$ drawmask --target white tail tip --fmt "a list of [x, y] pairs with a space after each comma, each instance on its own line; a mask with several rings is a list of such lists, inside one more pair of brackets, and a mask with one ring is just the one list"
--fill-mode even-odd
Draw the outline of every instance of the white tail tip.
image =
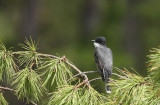
[[112, 92], [110, 91], [105, 91], [109, 94]]

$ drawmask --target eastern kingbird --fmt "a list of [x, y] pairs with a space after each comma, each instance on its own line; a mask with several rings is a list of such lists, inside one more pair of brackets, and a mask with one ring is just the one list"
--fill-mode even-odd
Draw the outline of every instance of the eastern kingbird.
[[104, 37], [97, 37], [96, 40], [92, 40], [93, 44], [94, 42], [95, 50], [94, 56], [96, 64], [96, 65], [101, 76], [103, 81], [106, 83], [106, 87], [105, 85], [106, 91], [107, 93], [111, 93], [111, 89], [109, 89], [108, 82], [109, 84], [109, 79], [112, 73], [113, 65], [113, 58], [111, 49], [106, 46], [106, 41]]

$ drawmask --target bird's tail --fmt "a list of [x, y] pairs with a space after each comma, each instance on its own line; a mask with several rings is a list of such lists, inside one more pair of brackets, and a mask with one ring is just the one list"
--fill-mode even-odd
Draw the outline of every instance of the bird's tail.
[[105, 81], [106, 84], [105, 87], [107, 93], [111, 93], [111, 90], [109, 84], [108, 86], [109, 80], [109, 79], [108, 77]]
[[106, 84], [105, 88], [107, 93], [109, 93], [110, 95], [111, 91], [110, 86], [109, 86]]

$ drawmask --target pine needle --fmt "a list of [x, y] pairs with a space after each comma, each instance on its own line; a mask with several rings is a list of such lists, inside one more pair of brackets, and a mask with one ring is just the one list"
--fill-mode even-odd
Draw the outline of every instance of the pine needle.
[[22, 99], [27, 98], [28, 104], [30, 100], [34, 102], [38, 102], [43, 95], [43, 94], [45, 91], [44, 86], [43, 88], [41, 80], [39, 76], [34, 70], [30, 70], [27, 68], [24, 69], [15, 74], [13, 80], [14, 80], [12, 84], [16, 92], [16, 94], [18, 97], [18, 99]]

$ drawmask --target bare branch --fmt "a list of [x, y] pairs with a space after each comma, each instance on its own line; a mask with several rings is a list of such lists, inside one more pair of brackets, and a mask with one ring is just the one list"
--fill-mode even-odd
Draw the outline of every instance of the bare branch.
[[52, 55], [39, 53], [38, 56], [42, 56], [49, 57], [56, 59], [60, 59], [61, 58], [53, 55]]
[[96, 80], [103, 79], [100, 77], [92, 79], [88, 82], [91, 82]]
[[31, 100], [29, 99], [32, 104], [35, 105], [39, 105], [37, 104]]
[[[98, 73], [98, 71], [89, 71], [85, 72], [81, 72], [84, 74], [94, 73]], [[77, 73], [79, 74], [74, 75], [73, 77], [66, 81], [69, 81], [78, 76], [82, 74]]]
[[[89, 71], [85, 72], [81, 72], [84, 74], [97, 73], [99, 72], [97, 71]], [[127, 79], [125, 78], [129, 79], [127, 77], [120, 75], [116, 73], [112, 73], [112, 75], [115, 75], [119, 77], [123, 78]], [[77, 74], [75, 75], [71, 78], [68, 80], [66, 81], [69, 81], [76, 77], [80, 75], [81, 74]], [[91, 81], [90, 79], [89, 83]], [[96, 78], [95, 77], [95, 79], [96, 79]], [[97, 77], [97, 79], [98, 79], [98, 78]]]
[[77, 74], [75, 75], [66, 81], [69, 81], [80, 75], [81, 74]]
[[75, 86], [74, 90], [75, 90], [82, 85], [85, 84], [85, 81], [84, 81], [80, 83], [76, 86]]
[[[15, 90], [7, 87], [4, 87], [0, 86], [0, 90], [6, 90], [13, 91]], [[30, 101], [33, 105], [37, 105], [38, 104], [34, 103], [31, 99]]]
[[29, 70], [31, 73], [32, 68], [34, 65], [36, 61], [35, 60], [35, 56], [34, 59], [30, 66]]
[[95, 73], [100, 73], [97, 71], [87, 71], [82, 73], [86, 74]]
[[15, 55], [22, 54], [29, 54], [29, 52], [25, 51], [19, 51], [15, 52], [12, 52], [11, 55]]
[[6, 87], [1, 87], [0, 85], [0, 90], [6, 90], [13, 91], [13, 89]]

